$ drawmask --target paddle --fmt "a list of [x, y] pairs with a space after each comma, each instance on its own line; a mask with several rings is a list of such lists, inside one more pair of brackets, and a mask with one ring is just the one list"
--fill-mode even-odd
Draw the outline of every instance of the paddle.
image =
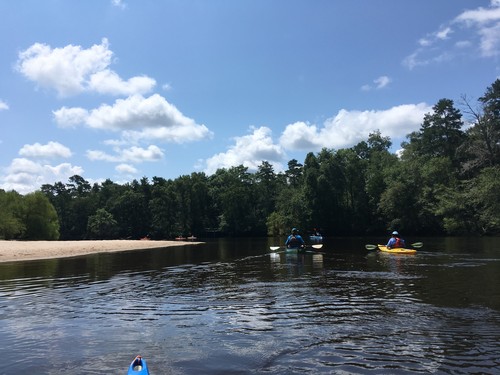
[[[314, 244], [312, 245], [306, 245], [306, 249], [307, 247], [311, 247], [315, 249], [321, 249], [323, 246], [323, 244]], [[272, 246], [271, 245], [270, 250], [275, 251], [280, 249], [284, 247], [285, 246]]]
[[[368, 250], [374, 250], [378, 248], [378, 246], [376, 245], [370, 244], [366, 244], [365, 247]], [[423, 247], [423, 243], [421, 242], [418, 242], [411, 244], [411, 247], [415, 248], [419, 248]]]

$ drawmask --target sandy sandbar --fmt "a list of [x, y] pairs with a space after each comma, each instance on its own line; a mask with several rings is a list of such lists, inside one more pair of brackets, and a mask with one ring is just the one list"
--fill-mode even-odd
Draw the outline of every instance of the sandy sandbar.
[[144, 240], [93, 240], [71, 241], [10, 241], [0, 240], [0, 262], [8, 262], [70, 257], [86, 255], [98, 253], [126, 251], [167, 247], [181, 246], [195, 244], [200, 244], [203, 242], [183, 241], [166, 241]]

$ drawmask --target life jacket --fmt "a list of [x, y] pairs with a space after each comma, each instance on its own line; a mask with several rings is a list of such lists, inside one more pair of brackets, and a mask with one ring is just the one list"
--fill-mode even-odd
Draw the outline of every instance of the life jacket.
[[288, 243], [288, 247], [291, 248], [295, 248], [300, 246], [301, 244], [299, 240], [297, 239], [295, 235], [291, 235], [290, 239]]
[[392, 247], [395, 248], [402, 248], [404, 247], [404, 243], [401, 238], [397, 237], [396, 236], [396, 241]]

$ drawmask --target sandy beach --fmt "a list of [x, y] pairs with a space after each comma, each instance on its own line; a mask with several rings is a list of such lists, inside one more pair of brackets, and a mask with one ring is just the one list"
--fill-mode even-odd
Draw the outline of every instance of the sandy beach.
[[203, 242], [181, 241], [165, 241], [143, 240], [100, 240], [96, 241], [92, 240], [72, 241], [10, 241], [0, 240], [0, 262], [8, 262], [68, 257], [80, 256], [97, 253], [126, 251], [157, 248], [189, 245], [202, 243]]

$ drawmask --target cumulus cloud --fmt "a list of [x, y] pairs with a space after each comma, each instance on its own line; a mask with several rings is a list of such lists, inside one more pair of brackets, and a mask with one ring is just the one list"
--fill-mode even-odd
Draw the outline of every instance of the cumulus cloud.
[[287, 126], [280, 138], [280, 145], [287, 150], [319, 151], [323, 148], [332, 148], [337, 149], [350, 147], [368, 138], [369, 134], [379, 129], [383, 135], [393, 138], [402, 137], [420, 127], [425, 114], [431, 112], [432, 108], [424, 103], [414, 104], [396, 106], [385, 110], [357, 111], [340, 110], [337, 115], [326, 120], [322, 127], [302, 122], [297, 122]]
[[151, 140], [181, 143], [195, 141], [212, 137], [212, 134], [205, 125], [199, 125], [192, 119], [185, 116], [173, 105], [160, 95], [155, 94], [146, 98], [140, 95], [133, 95], [125, 99], [117, 99], [113, 105], [104, 104], [97, 108], [90, 111], [80, 108], [62, 108], [53, 112], [56, 123], [61, 127], [74, 126], [80, 123], [95, 129], [102, 130], [120, 131], [126, 139], [137, 141], [144, 140]]
[[128, 95], [132, 95], [136, 93], [148, 93], [156, 83], [154, 79], [144, 76], [133, 77], [126, 81], [122, 80], [118, 75], [118, 74], [108, 69], [91, 74], [88, 84], [88, 89], [103, 94], [109, 94], [114, 95], [119, 94]]
[[138, 171], [134, 166], [127, 164], [122, 164], [124, 163], [117, 165], [115, 168], [115, 170], [121, 174], [125, 174], [130, 175], [136, 174]]
[[9, 108], [9, 106], [4, 101], [0, 99], [0, 111], [4, 110], [8, 110]]
[[258, 167], [264, 160], [269, 162], [277, 170], [281, 170], [283, 162], [286, 156], [281, 146], [274, 144], [271, 136], [273, 132], [267, 127], [263, 127], [255, 128], [251, 127], [251, 134], [235, 138], [235, 144], [229, 148], [226, 152], [217, 154], [206, 160], [206, 164], [205, 173], [210, 174], [214, 174], [218, 168], [229, 168], [234, 166], [243, 165], [253, 171], [257, 170]]
[[4, 169], [4, 174], [0, 176], [0, 188], [6, 190], [14, 190], [21, 194], [25, 194], [37, 190], [44, 184], [52, 184], [58, 181], [66, 180], [75, 174], [79, 175], [83, 173], [83, 168], [66, 163], [61, 163], [56, 165], [52, 165], [45, 161], [50, 159], [63, 158], [68, 158], [72, 156], [71, 150], [60, 143], [51, 141], [46, 144], [37, 143], [24, 145], [19, 151], [20, 158], [13, 159], [10, 165]]
[[2, 181], [0, 188], [7, 191], [14, 190], [21, 194], [25, 194], [37, 190], [44, 184], [52, 184], [58, 181], [64, 181], [75, 175], [82, 175], [83, 169], [78, 166], [74, 166], [69, 163], [63, 163], [53, 166], [24, 158], [15, 158], [6, 169], [5, 175], [1, 176], [0, 181]]
[[[500, 1], [496, 0], [492, 0], [489, 7], [481, 7], [463, 12], [440, 27], [437, 31], [429, 33], [418, 41], [418, 48], [410, 54], [403, 60], [403, 64], [410, 69], [417, 67], [450, 60], [459, 55], [468, 54], [472, 56], [478, 55], [488, 59], [500, 55]], [[479, 48], [476, 50], [471, 50], [475, 48]]]
[[63, 107], [58, 110], [53, 112], [54, 118], [56, 122], [59, 126], [64, 128], [71, 127], [75, 127], [78, 125], [86, 122], [89, 115], [88, 110], [78, 107], [69, 108]]
[[30, 145], [25, 145], [19, 150], [19, 155], [29, 158], [54, 159], [52, 158], [67, 158], [72, 156], [72, 153], [70, 149], [60, 143], [52, 141], [44, 145], [37, 143]]
[[151, 145], [147, 148], [143, 148], [135, 146], [123, 149], [115, 148], [115, 154], [112, 155], [98, 150], [88, 150], [86, 154], [88, 159], [94, 161], [101, 161], [125, 163], [125, 162], [140, 163], [146, 161], [157, 161], [162, 159], [164, 155], [163, 151], [155, 145]]
[[283, 170], [283, 163], [287, 156], [285, 151], [295, 151], [318, 152], [323, 148], [334, 149], [349, 148], [360, 142], [368, 139], [370, 133], [379, 130], [383, 135], [393, 138], [404, 138], [407, 134], [420, 128], [425, 114], [432, 111], [432, 107], [424, 103], [416, 104], [399, 105], [385, 110], [357, 111], [341, 110], [334, 116], [326, 120], [321, 126], [304, 122], [297, 122], [287, 125], [276, 143], [272, 140], [271, 131], [268, 127], [252, 128], [252, 134], [234, 138], [235, 143], [226, 152], [217, 154], [205, 161], [205, 173], [212, 174], [219, 168], [228, 168], [243, 165], [254, 171], [265, 160], [272, 164], [276, 171]]
[[156, 83], [154, 79], [144, 76], [123, 80], [114, 72], [109, 69], [112, 59], [113, 53], [109, 48], [108, 40], [104, 38], [100, 45], [94, 45], [85, 50], [80, 46], [68, 45], [62, 48], [53, 48], [47, 44], [36, 43], [19, 53], [16, 69], [28, 79], [36, 83], [39, 87], [54, 90], [62, 97], [72, 96], [87, 91], [91, 91], [105, 94], [122, 95], [128, 95], [136, 93], [144, 94], [152, 90]]

